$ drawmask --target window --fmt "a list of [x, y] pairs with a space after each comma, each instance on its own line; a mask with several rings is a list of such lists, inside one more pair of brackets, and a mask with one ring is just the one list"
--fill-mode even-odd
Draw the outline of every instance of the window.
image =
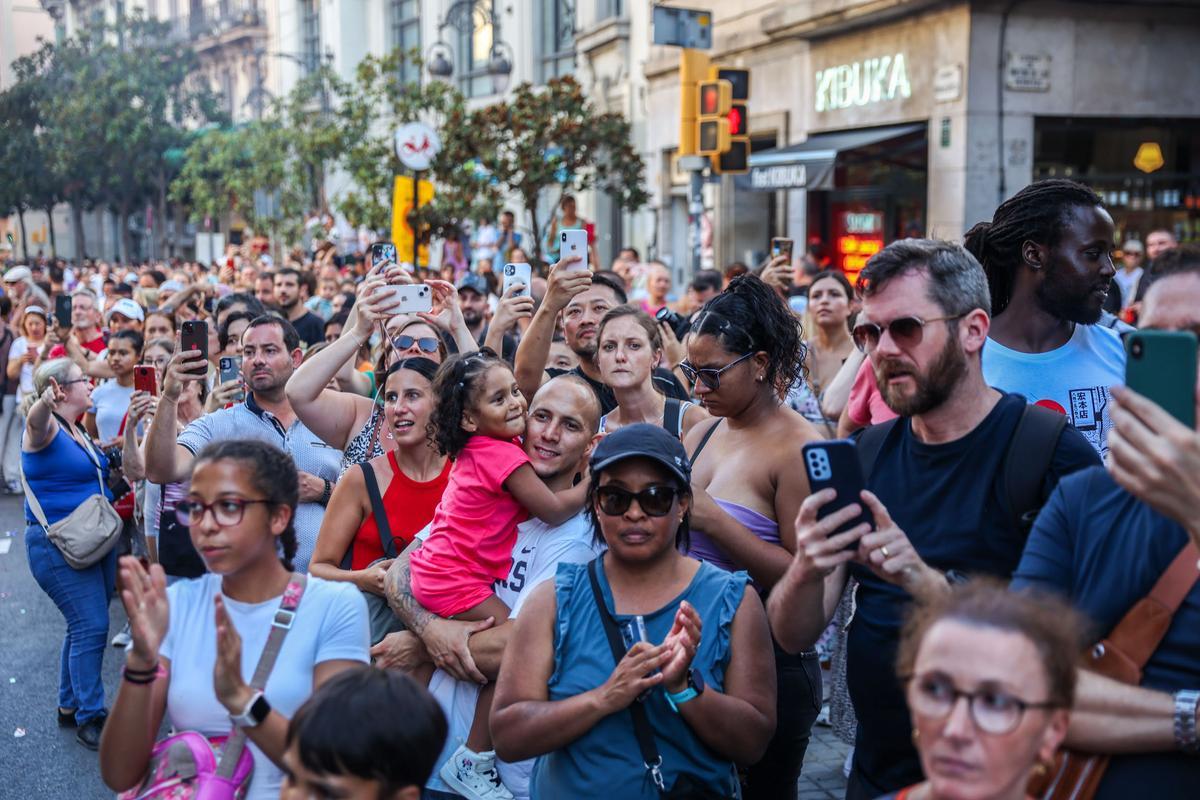
[[455, 50], [456, 65], [455, 72], [458, 77], [460, 89], [466, 97], [476, 97], [494, 94], [495, 90], [491, 77], [487, 71], [494, 35], [491, 19], [492, 11], [485, 0], [476, 0], [470, 19], [470, 25], [457, 29], [457, 40]]
[[[575, 60], [574, 44], [575, 36], [575, 24], [574, 5], [572, 0], [541, 0], [539, 44], [540, 60], [539, 69], [542, 82], [574, 72]], [[610, 0], [610, 4], [619, 0]]]
[[596, 18], [597, 22], [611, 18], [623, 16], [623, 0], [598, 0]]
[[404, 52], [405, 58], [401, 65], [399, 77], [402, 82], [420, 82], [420, 71], [411, 59], [411, 51], [420, 51], [420, 25], [418, 0], [390, 0], [391, 17], [392, 47]]
[[300, 0], [301, 4], [302, 30], [302, 52], [304, 59], [304, 70], [309, 73], [313, 72], [320, 66], [321, 58], [320, 0]]

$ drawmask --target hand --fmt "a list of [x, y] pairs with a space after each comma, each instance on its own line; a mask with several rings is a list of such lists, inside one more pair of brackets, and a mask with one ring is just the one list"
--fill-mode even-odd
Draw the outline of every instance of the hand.
[[1113, 426], [1108, 439], [1110, 451], [1107, 466], [1115, 481], [1132, 494], [1159, 512], [1186, 527], [1194, 540], [1200, 547], [1200, 522], [1197, 518], [1197, 510], [1200, 506], [1200, 434], [1181, 423], [1152, 401], [1126, 387], [1114, 386], [1111, 390], [1113, 398], [1111, 413]]
[[50, 377], [49, 384], [40, 397], [41, 402], [47, 406], [51, 412], [57, 412], [59, 405], [66, 400], [65, 390], [61, 389], [56, 379]]
[[516, 296], [516, 293], [524, 289], [524, 284], [513, 284], [505, 293], [498, 305], [493, 318], [492, 325], [498, 330], [507, 332], [521, 319], [528, 319], [532, 317], [534, 308], [534, 302], [532, 297], [522, 296]]
[[242, 641], [226, 610], [222, 597], [218, 594], [214, 598], [217, 639], [217, 653], [213, 673], [214, 692], [218, 700], [230, 714], [238, 714], [243, 711], [253, 692], [242, 677], [241, 666]]
[[591, 271], [584, 269], [573, 269], [571, 265], [580, 262], [581, 258], [577, 256], [571, 256], [553, 265], [549, 273], [547, 290], [543, 302], [554, 314], [565, 308], [571, 298], [585, 291], [590, 287], [592, 280]]
[[149, 668], [157, 661], [162, 643], [168, 631], [170, 618], [166, 587], [165, 573], [160, 565], [154, 564], [147, 570], [138, 559], [132, 556], [125, 556], [120, 559], [119, 566], [122, 588], [121, 599], [128, 617], [132, 645], [130, 657], [134, 660], [133, 666], [140, 668]]
[[698, 530], [710, 531], [715, 528], [712, 521], [725, 513], [706, 491], [706, 490], [696, 485], [692, 485], [692, 499], [689, 509], [689, 520], [692, 527]]
[[789, 291], [793, 282], [793, 270], [788, 255], [780, 255], [771, 259], [762, 271], [760, 276], [763, 281], [777, 290], [784, 293]]
[[299, 479], [299, 502], [318, 502], [324, 497], [325, 480], [313, 474], [303, 471], [298, 471]]
[[29, 347], [22, 356], [21, 361], [27, 364], [31, 364], [35, 362], [37, 358], [37, 349], [33, 347]]
[[664, 689], [673, 694], [686, 690], [688, 673], [700, 642], [701, 636], [702, 621], [693, 606], [686, 601], [682, 601], [677, 612], [671, 629], [664, 641], [663, 646], [669, 654], [669, 660], [661, 667]]
[[858, 552], [850, 547], [872, 530], [868, 523], [861, 523], [848, 531], [834, 535], [834, 531], [860, 514], [863, 508], [858, 504], [851, 504], [819, 520], [817, 515], [823, 507], [836, 499], [837, 494], [835, 489], [825, 489], [804, 499], [800, 507], [795, 524], [796, 538], [796, 549], [787, 573], [790, 578], [801, 584], [822, 580], [840, 566], [854, 559]]
[[145, 418], [152, 418], [157, 406], [158, 399], [144, 391], [136, 391], [131, 395], [128, 415], [127, 428], [131, 427], [136, 428], [137, 424]]
[[357, 299], [350, 313], [354, 316], [353, 327], [354, 332], [363, 342], [369, 338], [375, 324], [386, 320], [389, 316], [393, 304], [390, 297], [380, 297], [379, 292], [390, 284], [384, 276], [376, 272], [367, 277], [356, 289]]
[[223, 408], [230, 403], [236, 402], [240, 393], [244, 398], [244, 385], [241, 379], [234, 379], [217, 385], [210, 394], [206, 403], [206, 414]]
[[493, 626], [495, 619], [490, 617], [484, 620], [474, 622], [436, 618], [430, 621], [421, 633], [421, 638], [432, 662], [458, 680], [484, 684], [488, 682], [486, 678], [478, 669], [470, 652], [468, 644], [470, 636]]
[[[176, 348], [165, 370], [162, 389], [162, 398], [173, 403], [177, 402], [181, 394], [185, 383], [206, 380], [208, 368], [207, 358], [198, 350], [185, 351], [181, 350], [180, 337], [176, 334]], [[194, 374], [189, 370], [198, 370], [203, 368], [203, 374]]]
[[227, 263], [227, 264], [220, 269], [218, 275], [218, 279], [219, 283], [232, 286], [234, 282], [235, 276], [234, 268]]
[[663, 321], [658, 323], [660, 329], [663, 345], [663, 357], [669, 369], [674, 369], [686, 356], [686, 348], [677, 336], [672, 326]]
[[388, 569], [395, 559], [382, 559], [357, 572], [354, 582], [361, 591], [373, 593], [379, 596], [384, 596], [384, 580]]
[[904, 589], [916, 598], [929, 589], [947, 585], [942, 575], [927, 565], [920, 557], [904, 532], [891, 518], [887, 509], [873, 493], [864, 490], [861, 494], [863, 502], [871, 512], [875, 523], [875, 531], [860, 537], [856, 560], [871, 569], [880, 579]]
[[465, 324], [461, 309], [457, 291], [452, 284], [442, 280], [430, 279], [424, 282], [432, 289], [433, 310], [429, 312], [419, 312], [415, 315], [438, 329], [450, 333], [459, 327]]
[[388, 634], [369, 650], [375, 666], [384, 669], [398, 669], [410, 672], [429, 662], [429, 654], [419, 638], [410, 631], [401, 631]]
[[663, 674], [660, 670], [670, 659], [674, 651], [665, 645], [652, 646], [645, 642], [636, 642], [621, 660], [605, 682], [597, 689], [602, 707], [609, 714], [628, 707], [636, 698], [649, 689], [663, 682]]

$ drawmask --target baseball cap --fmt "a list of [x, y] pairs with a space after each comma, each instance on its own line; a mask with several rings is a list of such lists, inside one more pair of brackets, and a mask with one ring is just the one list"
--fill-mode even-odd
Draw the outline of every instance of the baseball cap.
[[28, 266], [16, 266], [6, 271], [3, 277], [3, 281], [7, 283], [29, 280], [32, 280], [32, 273]]
[[110, 319], [114, 313], [118, 313], [130, 319], [140, 321], [144, 321], [144, 312], [140, 305], [128, 298], [121, 298], [115, 302], [105, 317]]
[[685, 485], [690, 485], [691, 465], [681, 441], [660, 426], [642, 423], [623, 426], [602, 438], [593, 451], [589, 464], [592, 473], [597, 473], [621, 461], [631, 458], [648, 458], [660, 464]]
[[466, 289], [473, 291], [482, 296], [486, 297], [488, 294], [488, 285], [486, 279], [476, 273], [468, 272], [463, 275], [456, 284], [456, 289], [460, 291]]
[[1127, 241], [1122, 245], [1121, 250], [1127, 253], [1131, 252], [1142, 253], [1144, 252], [1144, 247], [1140, 241], [1131, 239]]

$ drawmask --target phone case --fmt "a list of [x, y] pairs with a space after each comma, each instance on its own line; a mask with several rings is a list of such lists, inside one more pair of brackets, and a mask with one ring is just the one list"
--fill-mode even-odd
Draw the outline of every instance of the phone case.
[[55, 310], [55, 316], [57, 324], [61, 327], [70, 327], [72, 314], [72, 304], [70, 295], [61, 295], [56, 297]]
[[376, 243], [371, 246], [372, 265], [385, 261], [392, 263], [396, 263], [397, 257], [395, 245], [391, 243]]
[[588, 268], [588, 243], [586, 230], [565, 230], [560, 232], [560, 259], [565, 259], [572, 256], [578, 256], [581, 260], [570, 265], [570, 269], [584, 270]]
[[409, 314], [432, 311], [432, 290], [427, 284], [416, 284], [414, 285], [389, 285], [380, 290], [380, 296], [391, 296], [391, 306], [387, 311], [392, 314]]
[[[183, 323], [181, 331], [181, 347], [184, 351], [191, 350], [198, 350], [207, 357], [208, 353], [208, 341], [207, 324], [203, 321], [192, 320]], [[202, 375], [207, 373], [207, 368], [192, 370], [192, 374]]]
[[515, 283], [521, 283], [525, 287], [515, 296], [524, 297], [531, 297], [531, 268], [529, 264], [521, 263], [506, 263], [503, 268], [503, 276], [502, 295], [507, 293], [510, 287]]
[[[856, 451], [856, 444], [851, 440], [844, 439], [808, 443], [801, 449], [806, 472], [812, 494], [830, 487], [837, 491], [836, 498], [822, 507], [817, 518], [822, 519], [853, 503], [861, 503], [860, 494], [866, 486]], [[864, 522], [874, 525], [873, 515], [864, 507], [861, 514], [838, 528], [834, 533], [841, 533], [851, 529]]]
[[771, 244], [771, 251], [772, 257], [776, 257], [780, 255], [786, 255], [790, 258], [793, 251], [793, 244], [792, 240], [784, 238], [773, 238]]
[[1195, 397], [1197, 378], [1197, 336], [1189, 331], [1138, 330], [1131, 333], [1124, 339], [1127, 354], [1126, 371], [1126, 386], [1153, 401], [1190, 429], [1195, 429]]
[[157, 382], [156, 373], [153, 366], [137, 365], [134, 371], [134, 387], [136, 391], [145, 391], [153, 396], [157, 396]]

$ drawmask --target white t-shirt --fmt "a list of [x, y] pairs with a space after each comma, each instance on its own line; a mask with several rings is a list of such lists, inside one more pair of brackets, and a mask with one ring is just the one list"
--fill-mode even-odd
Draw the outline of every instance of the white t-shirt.
[[[535, 518], [519, 524], [512, 565], [508, 579], [495, 584], [496, 595], [511, 609], [510, 617], [516, 618], [532, 586], [554, 578], [559, 563], [587, 563], [605, 550], [602, 542], [594, 542], [592, 527], [586, 515], [582, 512], [560, 526], [552, 527]], [[447, 792], [454, 792], [438, 777], [438, 771], [460, 745], [466, 742], [472, 723], [479, 690], [476, 684], [458, 681], [440, 669], [433, 674], [429, 689], [447, 716], [448, 726], [447, 741], [426, 788]], [[497, 759], [497, 765], [503, 782], [517, 799], [527, 798], [534, 759], [510, 764]]]
[[[301, 602], [263, 693], [273, 709], [289, 720], [313, 692], [314, 665], [333, 660], [369, 661], [369, 632], [366, 604], [357, 588], [347, 582], [329, 582], [310, 576]], [[216, 658], [216, 635], [214, 597], [220, 588], [221, 576], [208, 574], [195, 579], [178, 581], [169, 587], [170, 627], [159, 653], [172, 662], [166, 714], [174, 731], [193, 730], [208, 736], [228, 735], [233, 727], [227, 711], [217, 700], [213, 686], [213, 671]], [[225, 598], [225, 605], [242, 641], [242, 675], [250, 682], [266, 642], [281, 596], [251, 605]], [[255, 764], [247, 800], [274, 800], [279, 797], [282, 773], [252, 742], [248, 742]]]
[[1077, 324], [1070, 340], [1060, 348], [1046, 353], [1032, 354], [1012, 350], [988, 338], [982, 354], [983, 377], [988, 384], [998, 389], [1023, 395], [1029, 402], [1066, 414], [1069, 422], [1086, 437], [1103, 458], [1108, 454], [1107, 435], [1111, 427], [1109, 386], [1124, 384], [1126, 357], [1122, 341], [1115, 331], [1101, 326]]
[[99, 441], [103, 443], [117, 438], [120, 433], [121, 423], [129, 409], [131, 397], [135, 386], [121, 387], [114, 378], [103, 382], [92, 391], [92, 406], [90, 410], [96, 415], [96, 423]]
[[[20, 404], [25, 396], [34, 392], [33, 372], [34, 368], [32, 364], [22, 364], [19, 377], [19, 384], [16, 394], [16, 403]], [[20, 360], [29, 351], [29, 343], [26, 337], [22, 336], [14, 340], [9, 351], [9, 363]]]

